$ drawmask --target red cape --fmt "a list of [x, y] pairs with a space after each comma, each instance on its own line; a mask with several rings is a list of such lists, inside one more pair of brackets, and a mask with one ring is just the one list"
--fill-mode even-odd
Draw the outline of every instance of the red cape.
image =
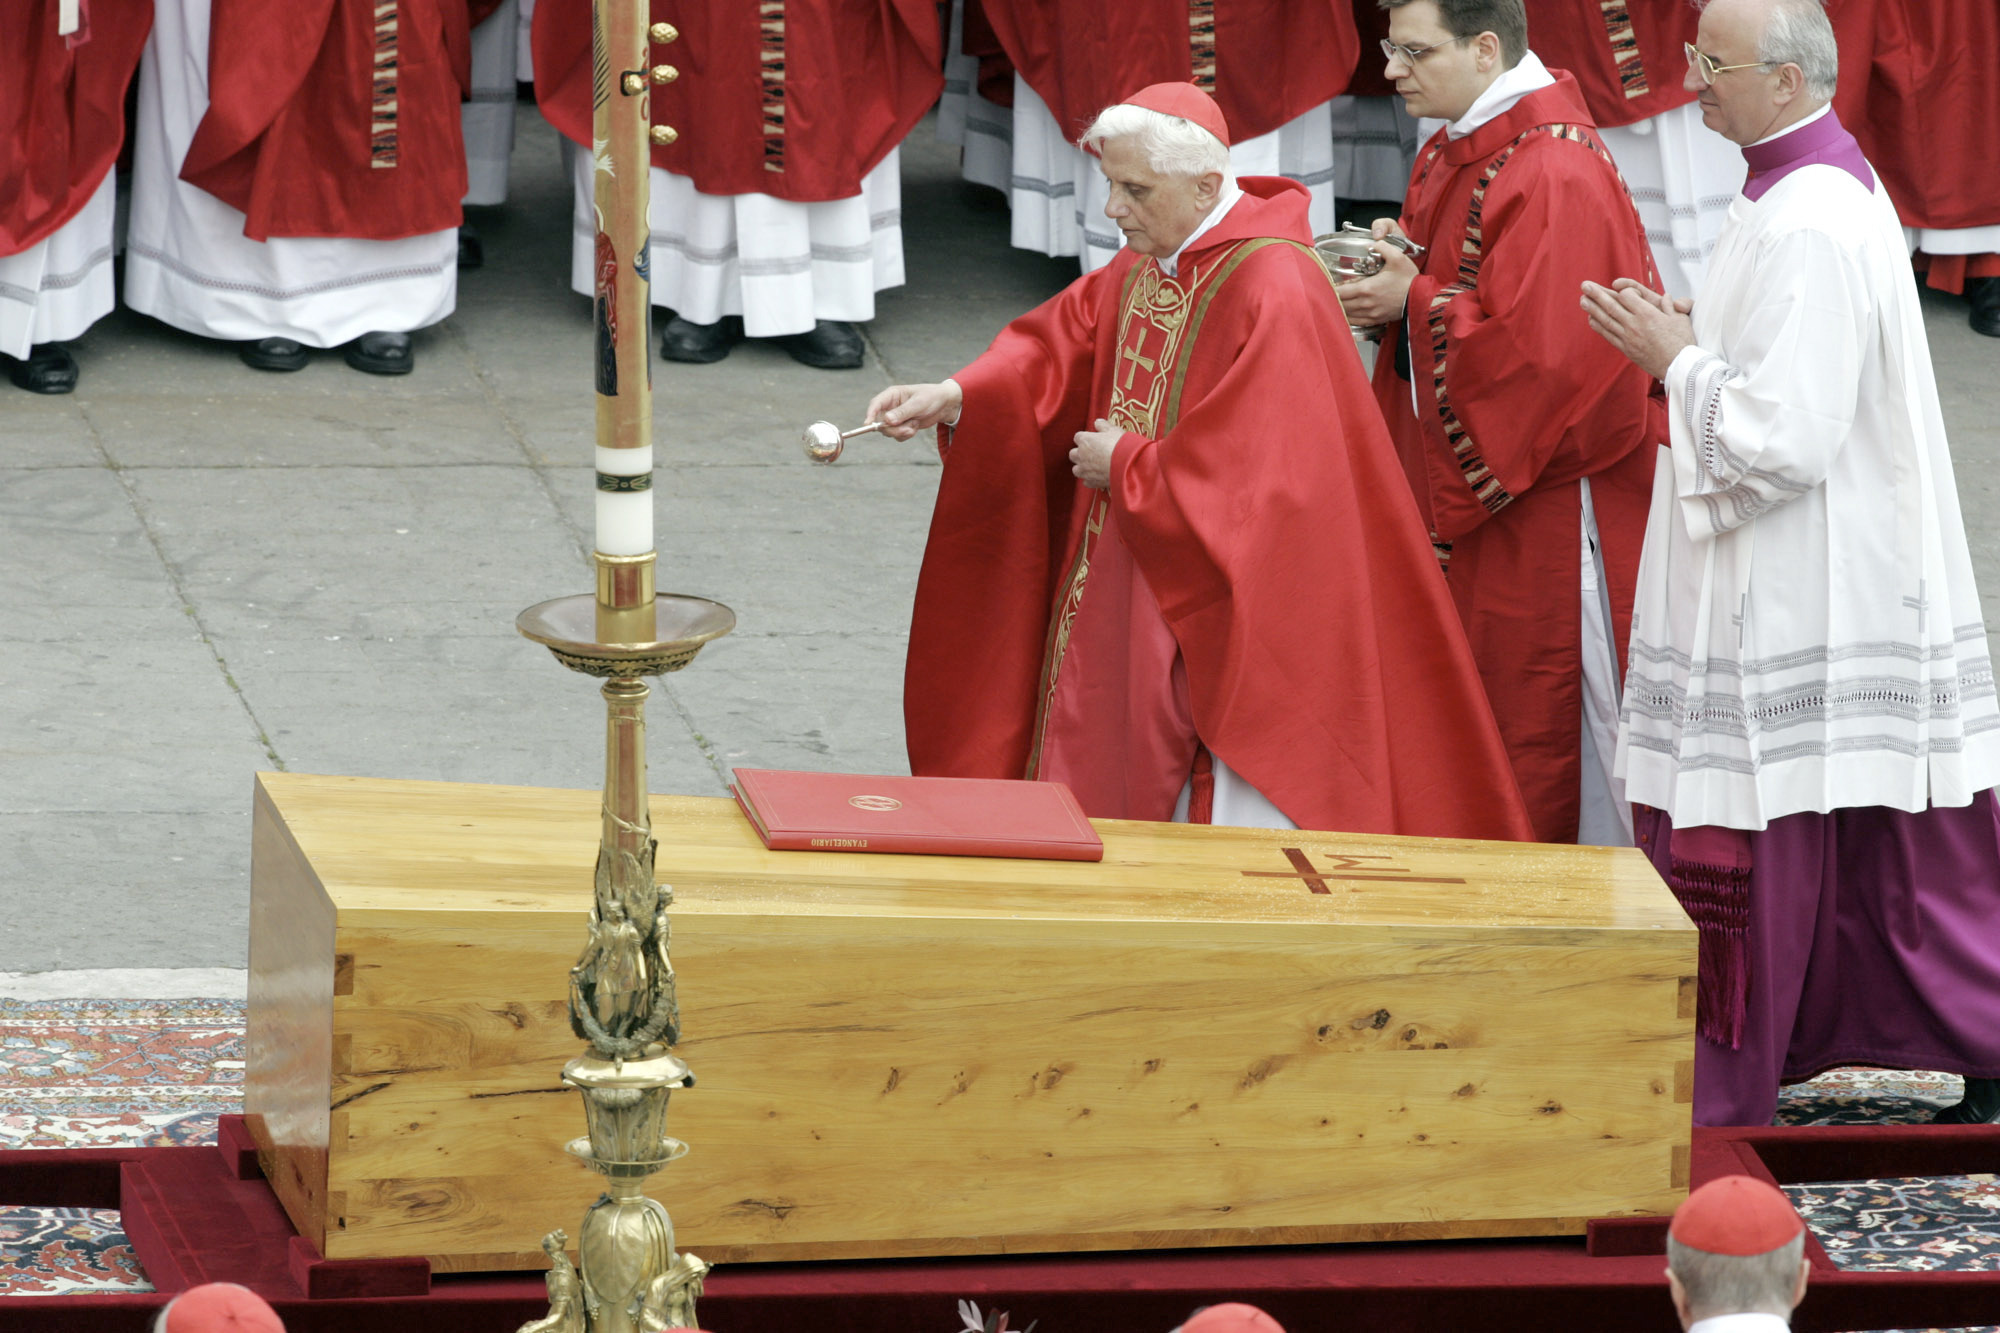
[[[759, 193], [802, 203], [856, 196], [863, 177], [900, 144], [935, 102], [942, 87], [943, 41], [933, 0], [786, 0], [782, 29], [766, 33], [755, 0], [691, 6], [679, 0], [653, 0], [652, 17], [674, 23], [683, 35], [673, 45], [653, 47], [653, 59], [677, 66], [681, 77], [652, 91], [652, 120], [680, 131], [675, 144], [653, 148], [653, 165], [691, 179], [699, 191], [712, 195]], [[531, 27], [537, 95], [544, 114], [572, 142], [587, 147], [593, 138], [590, 0], [539, 0]], [[766, 67], [783, 71], [777, 80], [759, 78]], [[783, 134], [766, 135], [767, 114]]]
[[[467, 0], [397, 0], [393, 40], [394, 83], [384, 96], [393, 104], [393, 125], [381, 132], [374, 83], [378, 35], [372, 0], [213, 0], [208, 75], [210, 105], [182, 164], [180, 177], [247, 214], [244, 234], [254, 240], [309, 236], [394, 239], [457, 227], [467, 183], [459, 106], [471, 80]], [[373, 165], [387, 146], [394, 165]]]
[[1684, 43], [1694, 41], [1700, 12], [1684, 0], [1526, 0], [1530, 47], [1551, 70], [1565, 70], [1575, 77], [1594, 125], [1621, 126], [1653, 116], [1694, 100], [1682, 85], [1687, 70]]
[[[1215, 292], [1186, 363], [1178, 423], [1159, 440], [1128, 434], [1117, 450], [1111, 493], [1119, 529], [1181, 650], [1197, 733], [1215, 753], [1304, 828], [1517, 839], [1530, 832], [1490, 711], [1389, 439], [1373, 409], [1345, 319], [1317, 260], [1289, 244], [1254, 251]], [[1017, 778], [1026, 772], [1052, 610], [1090, 493], [1069, 472], [1073, 434], [1108, 409], [1124, 280], [1139, 258], [1128, 251], [1011, 324], [958, 379], [966, 394], [961, 426], [952, 432], [916, 598], [904, 691], [913, 773]], [[1277, 178], [1245, 178], [1246, 197], [1180, 261], [1189, 265], [1249, 237], [1308, 240], [1306, 190]]]
[[72, 49], [57, 31], [58, 7], [52, 0], [0, 0], [0, 256], [17, 254], [38, 243], [69, 221], [89, 200], [115, 162], [125, 137], [125, 91], [136, 69], [153, 18], [151, 0], [92, 0], [88, 40]]
[[[1658, 446], [1667, 439], [1664, 405], [1647, 376], [1589, 330], [1578, 308], [1580, 283], [1630, 277], [1659, 286], [1646, 236], [1625, 188], [1596, 140], [1574, 79], [1559, 73], [1557, 85], [1529, 95], [1506, 114], [1455, 142], [1436, 135], [1420, 154], [1401, 223], [1429, 252], [1408, 296], [1410, 358], [1424, 412], [1413, 411], [1411, 385], [1395, 364], [1403, 325], [1388, 328], [1375, 374], [1375, 391], [1431, 530], [1451, 548], [1448, 579], [1541, 841], [1574, 841], [1577, 832], [1581, 716], [1579, 478], [1590, 478], [1621, 670]], [[1469, 235], [1475, 188], [1502, 153], [1509, 154], [1483, 193], [1476, 236]], [[1535, 130], [1550, 125], [1574, 127], [1562, 136]]]
[[[1046, 104], [1071, 142], [1078, 138], [1098, 112], [1151, 83], [1194, 79], [1217, 97], [1235, 142], [1265, 134], [1346, 90], [1360, 51], [1350, 0], [1127, 0], [1121, 4], [1079, 3], [1075, 0], [982, 0], [986, 18], [1013, 65]], [[1213, 29], [1212, 79], [1197, 78], [1190, 24], [1205, 15]]]
[[1830, 0], [1829, 9], [1842, 52], [1836, 109], [1881, 177], [1906, 226], [1947, 229], [2000, 225], [2000, 46], [2000, 5], [1991, 0]]

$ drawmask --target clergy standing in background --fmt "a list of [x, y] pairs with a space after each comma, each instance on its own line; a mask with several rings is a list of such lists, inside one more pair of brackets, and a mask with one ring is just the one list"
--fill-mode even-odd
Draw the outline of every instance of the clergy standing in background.
[[71, 393], [78, 381], [78, 364], [63, 342], [80, 336], [115, 304], [112, 268], [115, 212], [115, 162], [124, 141], [124, 95], [139, 60], [152, 19], [151, 0], [91, 0], [87, 7], [58, 0], [0, 0], [0, 354], [13, 384], [34, 393]]
[[1829, 11], [1842, 44], [1842, 73], [1835, 108], [1858, 139], [1899, 211], [1930, 287], [1969, 297], [1971, 328], [1985, 336], [2000, 337], [2000, 164], [1996, 164], [1996, 142], [2000, 142], [2000, 5], [1991, 0], [1834, 0]]
[[[653, 148], [651, 223], [651, 299], [675, 313], [662, 332], [661, 355], [672, 362], [709, 363], [722, 360], [742, 337], [779, 339], [796, 361], [824, 369], [861, 366], [865, 345], [854, 325], [874, 318], [874, 293], [904, 282], [897, 147], [938, 98], [942, 50], [933, 0], [742, 0], [701, 6], [654, 0], [653, 19], [678, 27], [678, 41], [654, 48], [654, 59], [677, 69], [676, 81], [652, 88], [652, 123], [677, 131], [675, 143]], [[546, 117], [569, 139], [574, 180], [573, 289], [584, 295], [594, 291], [597, 226], [592, 203], [590, 0], [542, 0], [533, 18], [536, 93]]]
[[265, 0], [156, 0], [156, 22], [141, 74], [126, 289], [129, 306], [191, 333], [238, 342], [245, 364], [270, 372], [302, 369], [312, 348], [341, 347], [350, 367], [373, 374], [404, 374], [415, 365], [409, 332], [442, 321], [455, 306], [457, 229], [467, 182], [459, 103], [470, 74], [466, 0], [303, 0], [282, 6]]
[[1683, 87], [1685, 43], [1694, 38], [1699, 6], [1679, 0], [1525, 0], [1532, 44], [1547, 66], [1574, 76], [1600, 140], [1620, 169], [1643, 222], [1665, 292], [1685, 299], [1694, 296], [1728, 207], [1743, 179], [1741, 159], [1734, 145], [1703, 125], [1692, 95]]
[[1421, 269], [1399, 249], [1383, 243], [1384, 271], [1341, 288], [1348, 315], [1358, 323], [1387, 326], [1374, 387], [1439, 556], [1540, 841], [1630, 845], [1630, 814], [1610, 769], [1616, 734], [1620, 671], [1656, 450], [1665, 422], [1649, 378], [1577, 325], [1570, 308], [1581, 281], [1656, 280], [1644, 230], [1569, 74], [1551, 74], [1530, 49], [1522, 0], [1390, 0], [1389, 71], [1415, 115], [1446, 120], [1420, 154], [1401, 221], [1379, 220], [1376, 234], [1405, 233], [1429, 249]]
[[[1120, 233], [1104, 222], [1105, 186], [1095, 163], [1075, 147], [1077, 136], [1121, 91], [1159, 81], [1190, 81], [1217, 100], [1232, 127], [1231, 169], [1242, 175], [1285, 175], [1310, 190], [1309, 222], [1316, 233], [1333, 230], [1335, 153], [1331, 101], [1344, 92], [1360, 49], [1350, 0], [1129, 0], [1114, 4], [1053, 0], [960, 0], [954, 6], [950, 77], [967, 91], [949, 93], [940, 113], [940, 133], [965, 145], [964, 174], [1009, 194], [1012, 245], [1052, 256], [1077, 255], [1085, 273], [1108, 264], [1120, 245]], [[1000, 71], [1008, 71], [1003, 92], [994, 86]]]
[[1647, 373], [1664, 378], [1672, 414], [1671, 449], [1661, 456], [1641, 568], [1618, 758], [1648, 852], [1701, 930], [1694, 1119], [1703, 1125], [1769, 1123], [1780, 1086], [1844, 1064], [1957, 1072], [1967, 1077], [1966, 1099], [1938, 1117], [1954, 1123], [2000, 1119], [2000, 840], [1992, 789], [2000, 779], [2000, 710], [1918, 299], [1895, 209], [1874, 169], [1831, 109], [1839, 58], [1821, 0], [1714, 0], [1702, 17], [1691, 82], [1711, 125], [1741, 146], [1749, 170], [1693, 309], [1634, 283], [1583, 288], [1588, 322]]
[[905, 686], [905, 719], [914, 774], [1063, 780], [1093, 817], [1512, 839], [1531, 831], [1428, 542], [1371, 402], [1344, 313], [1310, 247], [1304, 187], [1284, 179], [1232, 177], [1225, 120], [1213, 99], [1189, 83], [1153, 84], [1102, 113], [1083, 136], [1111, 187], [1107, 212], [1127, 241], [1115, 260], [1011, 324], [976, 362], [943, 384], [891, 386], [869, 405], [897, 439], [939, 425], [945, 467], [916, 597]]

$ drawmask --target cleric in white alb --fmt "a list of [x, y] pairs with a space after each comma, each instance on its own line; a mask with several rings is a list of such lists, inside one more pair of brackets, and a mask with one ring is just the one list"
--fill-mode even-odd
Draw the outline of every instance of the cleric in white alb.
[[1991, 789], [2000, 781], [2000, 711], [1915, 284], [1897, 215], [1869, 162], [1829, 107], [1839, 63], [1834, 37], [1820, 0], [1714, 0], [1703, 14], [1690, 75], [1709, 124], [1743, 147], [1750, 178], [1731, 209], [1694, 308], [1622, 281], [1614, 291], [1586, 283], [1583, 305], [1593, 327], [1666, 384], [1673, 440], [1661, 457], [1639, 580], [1618, 758], [1645, 846], [1702, 931], [1694, 1114], [1697, 1124], [1768, 1124], [1779, 1086], [1841, 1064], [1947, 1070], [1967, 1076], [1966, 1100], [1939, 1116], [1957, 1122], [2000, 1119], [2000, 841]]

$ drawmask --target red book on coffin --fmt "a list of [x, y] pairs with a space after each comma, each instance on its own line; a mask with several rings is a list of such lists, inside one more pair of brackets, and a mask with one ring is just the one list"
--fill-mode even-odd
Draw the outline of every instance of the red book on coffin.
[[848, 851], [1098, 861], [1103, 857], [1103, 843], [1066, 785], [1056, 782], [855, 775], [739, 768], [734, 770], [733, 794], [767, 847], [776, 850]]

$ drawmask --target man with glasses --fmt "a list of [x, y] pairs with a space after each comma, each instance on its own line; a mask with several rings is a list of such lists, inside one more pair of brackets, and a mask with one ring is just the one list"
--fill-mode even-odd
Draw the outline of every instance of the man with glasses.
[[1965, 1074], [1966, 1098], [1937, 1118], [1957, 1123], [2000, 1120], [2000, 838], [1992, 789], [2000, 779], [2000, 708], [1916, 290], [1897, 213], [1873, 167], [1831, 109], [1839, 56], [1821, 0], [1713, 0], [1701, 20], [1687, 75], [1709, 125], [1741, 146], [1748, 170], [1693, 309], [1634, 282], [1583, 286], [1588, 324], [1647, 374], [1664, 379], [1672, 426], [1647, 526], [1617, 758], [1646, 848], [1702, 934], [1693, 1117], [1700, 1124], [1768, 1124], [1780, 1086], [1845, 1063]]
[[1377, 236], [1404, 232], [1428, 248], [1421, 267], [1387, 243], [1380, 274], [1341, 287], [1346, 312], [1355, 323], [1386, 325], [1374, 388], [1435, 543], [1540, 840], [1629, 845], [1630, 814], [1610, 775], [1622, 640], [1634, 586], [1654, 453], [1665, 427], [1647, 377], [1578, 327], [1571, 305], [1577, 283], [1637, 276], [1658, 285], [1644, 230], [1570, 74], [1550, 72], [1529, 49], [1522, 0], [1382, 0], [1391, 15], [1386, 70], [1414, 115], [1445, 120], [1419, 157], [1400, 221], [1377, 221]]

